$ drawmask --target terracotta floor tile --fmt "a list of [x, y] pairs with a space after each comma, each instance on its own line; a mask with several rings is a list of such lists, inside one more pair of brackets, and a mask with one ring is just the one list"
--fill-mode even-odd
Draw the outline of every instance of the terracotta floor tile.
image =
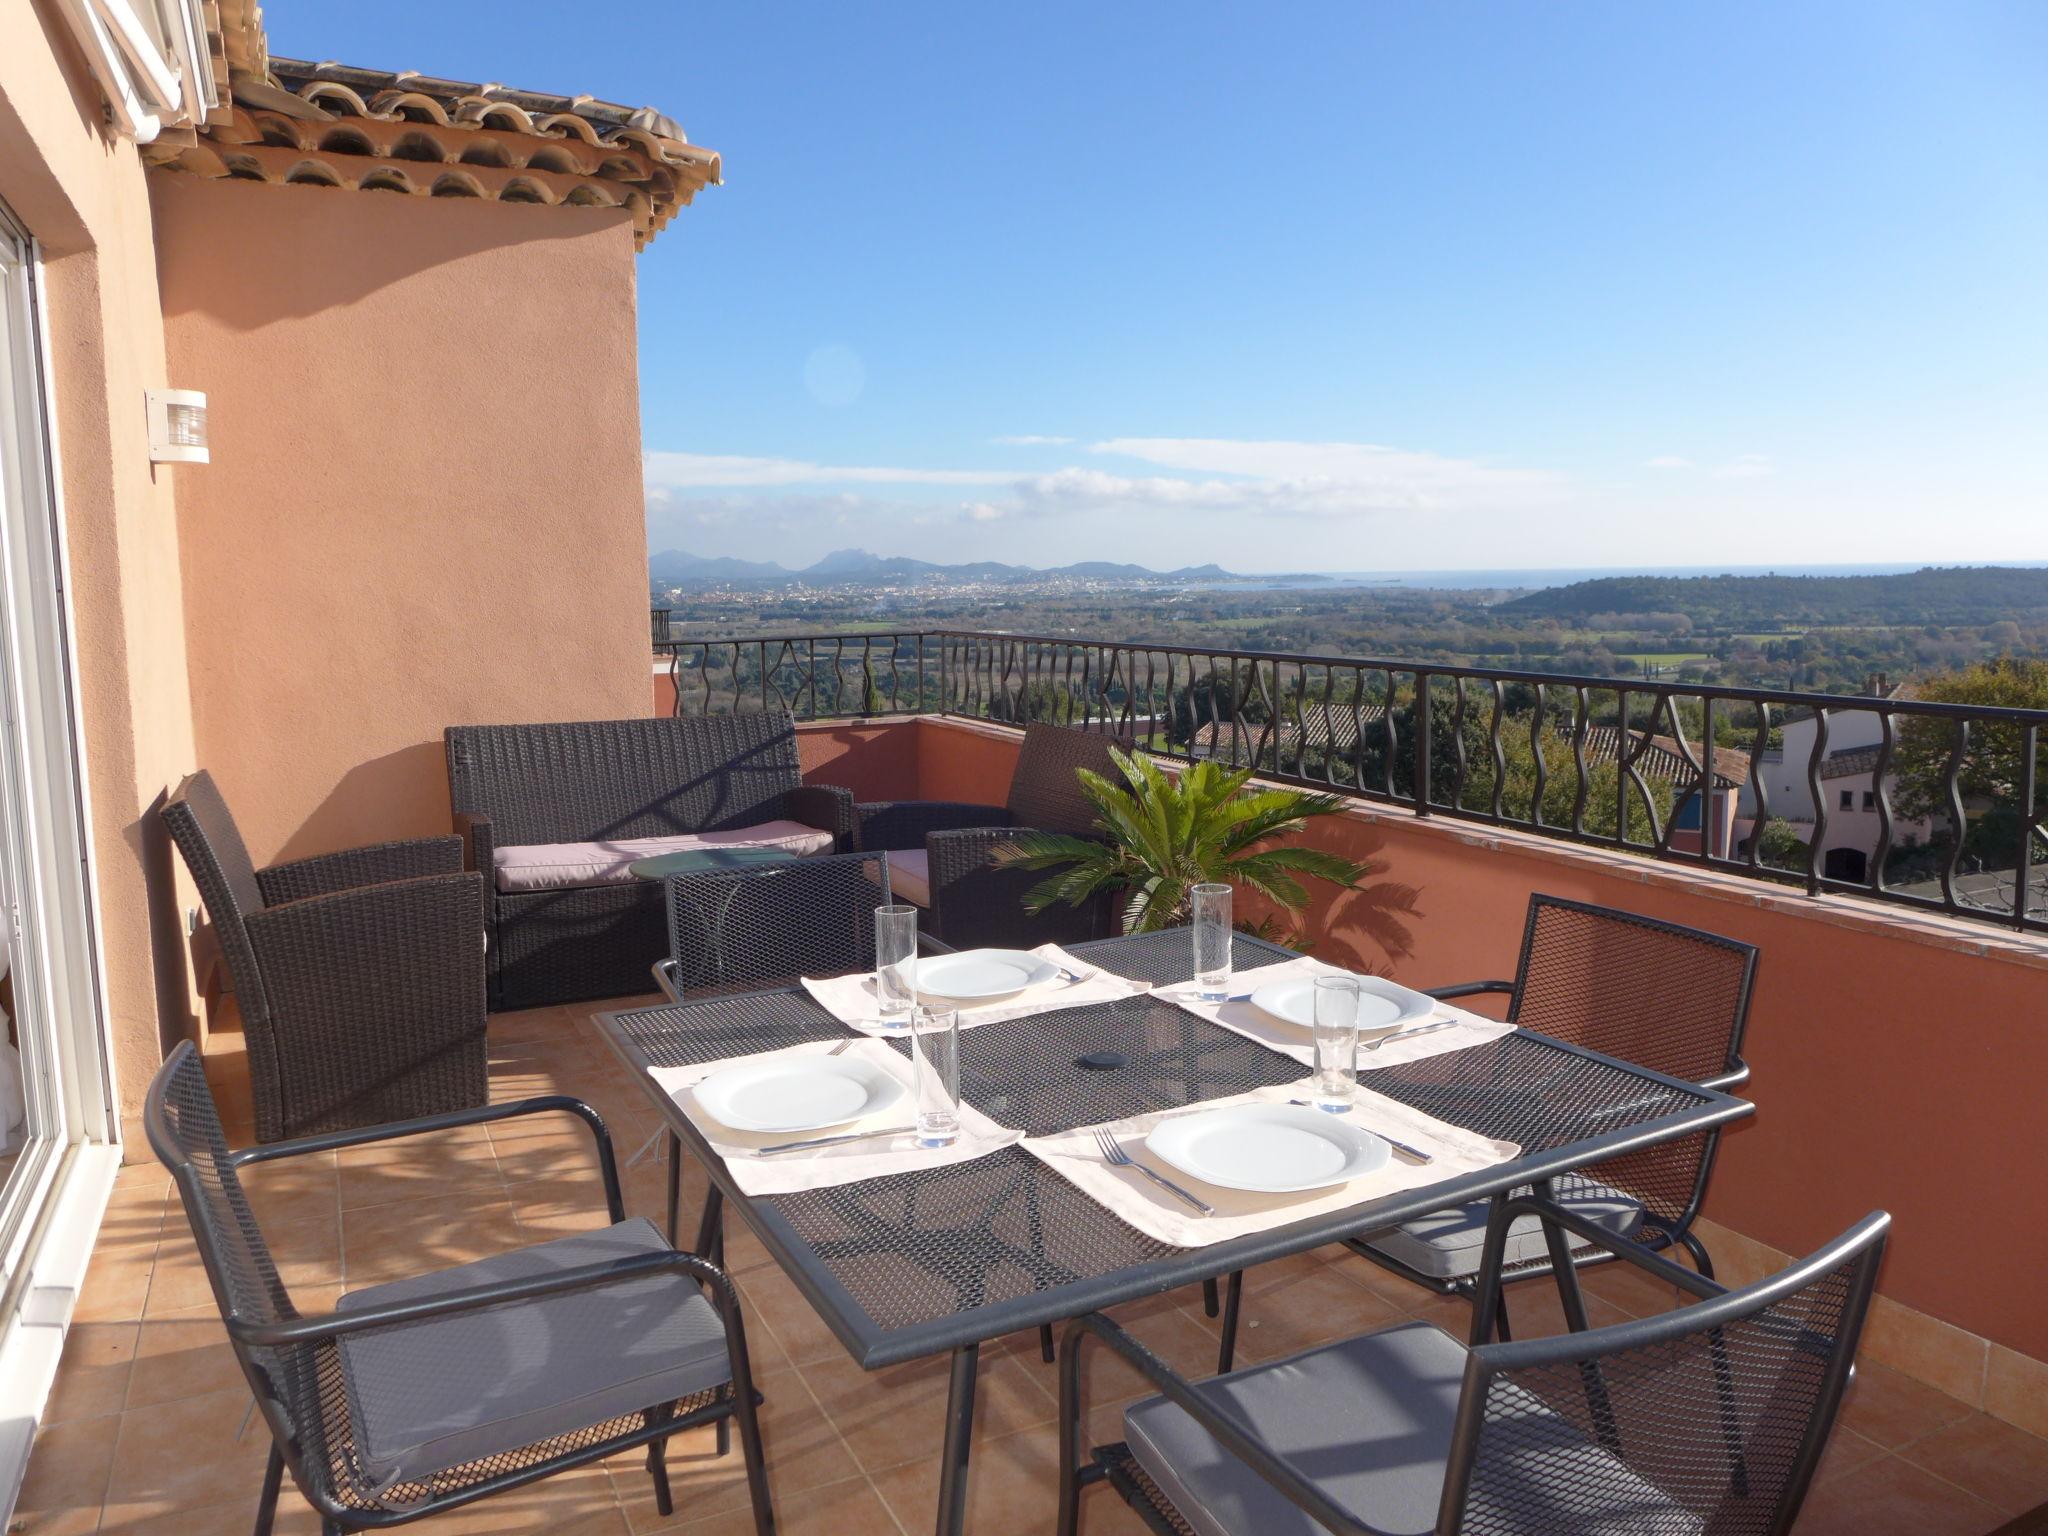
[[96, 1530], [118, 1439], [120, 1420], [115, 1416], [101, 1416], [45, 1426], [37, 1435], [9, 1528], [10, 1536], [79, 1536]]
[[[1118, 1308], [1111, 1315], [1115, 1321], [1180, 1374], [1191, 1379], [1203, 1379], [1216, 1374], [1219, 1335], [1199, 1317], [1179, 1307], [1167, 1306], [1148, 1311]], [[1090, 1339], [1082, 1345], [1082, 1381], [1085, 1401], [1093, 1406], [1126, 1402], [1154, 1391], [1147, 1379], [1098, 1339]], [[1043, 1373], [1042, 1382], [1047, 1391], [1058, 1394], [1055, 1369], [1044, 1364], [1036, 1352], [1034, 1339], [1031, 1351], [1020, 1358]]]
[[311, 1221], [340, 1211], [340, 1189], [336, 1153], [323, 1152], [247, 1166], [239, 1172], [243, 1187], [259, 1224]]
[[95, 1247], [73, 1313], [73, 1323], [133, 1321], [140, 1319], [146, 1306], [152, 1277], [157, 1243], [153, 1238], [146, 1248], [132, 1242], [118, 1246]]
[[344, 1212], [449, 1194], [459, 1190], [485, 1190], [500, 1183], [493, 1140], [482, 1125], [473, 1125], [345, 1150], [339, 1154], [340, 1199]]
[[[738, 1281], [750, 1335], [763, 1327], [774, 1336], [784, 1355], [799, 1367], [814, 1361], [848, 1360], [846, 1349], [780, 1267], [761, 1267], [750, 1272]], [[683, 1242], [689, 1243], [692, 1221], [686, 1218]]]
[[488, 1039], [492, 1045], [511, 1042], [551, 1042], [575, 1031], [575, 1022], [565, 1008], [558, 1006], [545, 1006], [531, 1009], [502, 1012], [491, 1015], [488, 1026]]
[[346, 1284], [350, 1290], [460, 1265], [523, 1245], [514, 1208], [501, 1185], [492, 1184], [489, 1194], [457, 1194], [343, 1212], [343, 1259]]
[[256, 1425], [238, 1441], [235, 1436], [251, 1403], [250, 1391], [244, 1386], [200, 1396], [183, 1397], [171, 1404], [128, 1410], [119, 1418], [119, 1435], [108, 1485], [108, 1501], [124, 1503], [170, 1501], [176, 1504], [220, 1502], [246, 1489], [252, 1497], [260, 1485], [269, 1440]]
[[407, 1528], [428, 1536], [622, 1536], [629, 1528], [603, 1463], [593, 1463], [493, 1496]]
[[109, 1323], [74, 1322], [67, 1333], [54, 1385], [41, 1417], [44, 1425], [120, 1412], [125, 1403], [140, 1324], [131, 1322]]
[[1404, 1320], [1401, 1312], [1349, 1275], [1349, 1265], [1341, 1263], [1288, 1267], [1285, 1276], [1262, 1284], [1259, 1272], [1254, 1271], [1241, 1310], [1237, 1363], [1280, 1358], [1315, 1345], [1369, 1332]]
[[1996, 1528], [2003, 1518], [1997, 1507], [1892, 1455], [1884, 1455], [1858, 1469], [1813, 1487], [1795, 1527], [1795, 1536], [1983, 1536]]
[[[750, 1507], [736, 1427], [728, 1456], [716, 1455], [714, 1427], [706, 1426], [680, 1434], [669, 1443], [668, 1466], [676, 1513], [665, 1519], [656, 1511], [652, 1484], [641, 1451], [612, 1458], [606, 1464], [617, 1495], [635, 1530], [667, 1529], [710, 1514]], [[761, 1418], [765, 1458], [772, 1491], [790, 1498], [825, 1485], [860, 1477], [859, 1465], [793, 1369], [757, 1374], [757, 1386], [767, 1400]]]
[[233, 1390], [249, 1391], [215, 1306], [209, 1302], [201, 1307], [146, 1319], [141, 1325], [125, 1406], [129, 1409], [145, 1408], [218, 1392]]
[[[942, 1445], [950, 1367], [946, 1360], [924, 1361], [874, 1372], [862, 1371], [842, 1352], [838, 1358], [800, 1366], [804, 1380], [867, 1473], [936, 1455]], [[1042, 1366], [1032, 1370], [1010, 1355], [983, 1361], [979, 1375], [976, 1415], [977, 1438], [994, 1438], [1053, 1420], [1056, 1408], [1049, 1381], [1041, 1385], [1038, 1374], [1051, 1375]]]
[[1886, 1452], [1875, 1442], [1838, 1422], [1831, 1435], [1815, 1475], [1816, 1482], [1824, 1481], [1853, 1471], [1866, 1465]]
[[[166, 1500], [111, 1503], [104, 1512], [99, 1536], [235, 1536], [252, 1527], [259, 1489], [254, 1484], [241, 1496], [222, 1503], [194, 1506]], [[275, 1536], [321, 1536], [320, 1518], [287, 1481], [279, 1503], [274, 1529]]]
[[[1592, 1267], [1581, 1273], [1581, 1284], [1587, 1294], [1595, 1295], [1632, 1317], [1647, 1317], [1671, 1310], [1692, 1300], [1690, 1295], [1625, 1261], [1618, 1261]], [[1548, 1281], [1529, 1281], [1524, 1285], [1547, 1285]]]
[[[901, 1528], [866, 1479], [855, 1479], [789, 1497], [774, 1496], [774, 1511], [778, 1536], [902, 1536]], [[737, 1509], [698, 1519], [687, 1519], [678, 1524], [665, 1522], [657, 1526], [633, 1526], [634, 1531], [686, 1532], [690, 1536], [755, 1536], [756, 1525], [749, 1509]]]
[[2016, 1516], [2048, 1501], [2048, 1443], [1986, 1414], [1976, 1413], [1903, 1447], [1896, 1453], [1904, 1460], [1944, 1478]]
[[[1003, 1536], [1054, 1536], [1057, 1527], [1059, 1470], [1057, 1429], [1050, 1425], [988, 1440], [977, 1439], [970, 1459], [966, 1529], [975, 1532], [1001, 1532]], [[940, 1465], [933, 1456], [873, 1474], [874, 1485], [900, 1524], [908, 1531], [923, 1532], [934, 1525]], [[1091, 1522], [1084, 1527], [1088, 1536], [1099, 1536]], [[1084, 1515], [1099, 1513], [1093, 1506]]]
[[1841, 1410], [1840, 1422], [1889, 1450], [1907, 1444], [1968, 1416], [1973, 1410], [1957, 1399], [1888, 1368], [1860, 1361]]

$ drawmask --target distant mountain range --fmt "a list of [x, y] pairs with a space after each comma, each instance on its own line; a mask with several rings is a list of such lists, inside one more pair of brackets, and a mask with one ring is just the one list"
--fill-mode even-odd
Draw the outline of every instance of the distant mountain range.
[[1214, 564], [1160, 572], [1134, 564], [1088, 561], [1048, 569], [992, 562], [943, 564], [906, 557], [882, 557], [860, 549], [840, 549], [797, 571], [778, 564], [725, 557], [705, 558], [672, 548], [649, 556], [650, 581], [657, 586], [701, 586], [731, 584], [783, 584], [797, 581], [822, 585], [911, 580], [933, 577], [964, 581], [1025, 581], [1056, 577], [1109, 580], [1228, 581], [1242, 579]]
[[1965, 624], [2048, 619], [2048, 567], [1931, 567], [1904, 573], [1876, 575], [1735, 575], [1607, 577], [1534, 592], [1500, 604], [1494, 611], [1500, 616], [1586, 621], [1597, 615], [1667, 613], [1739, 627], [1753, 625], [1774, 628], [1786, 623], [1841, 625]]

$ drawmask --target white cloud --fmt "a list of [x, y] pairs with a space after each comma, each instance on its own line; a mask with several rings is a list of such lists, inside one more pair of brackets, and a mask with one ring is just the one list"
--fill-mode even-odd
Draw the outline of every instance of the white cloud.
[[1048, 446], [1067, 445], [1073, 443], [1074, 439], [1068, 436], [1024, 434], [999, 436], [989, 439], [993, 444], [1007, 446]]
[[1015, 483], [1023, 472], [1012, 470], [955, 470], [902, 468], [879, 466], [835, 466], [790, 459], [650, 451], [643, 456], [643, 477], [651, 495], [667, 490], [712, 487], [765, 487], [859, 483], [876, 484], [983, 486]]
[[968, 520], [981, 523], [998, 521], [1006, 515], [1009, 509], [994, 503], [984, 501], [966, 504], [961, 510]]
[[1645, 461], [1645, 467], [1658, 470], [1677, 470], [1695, 468], [1694, 462], [1686, 457], [1674, 455], [1659, 455]]
[[1713, 472], [1714, 478], [1724, 480], [1739, 480], [1767, 478], [1775, 473], [1775, 466], [1767, 456], [1756, 454], [1745, 454], [1716, 468]]
[[[1568, 489], [1562, 477], [1549, 471], [1498, 468], [1463, 459], [1361, 443], [1266, 440], [1123, 438], [1096, 443], [1093, 452], [1139, 459], [1169, 469], [1243, 478], [1235, 480], [1184, 481], [1158, 477], [1124, 482], [1124, 495], [1182, 503], [1232, 504], [1275, 513], [1314, 516], [1350, 515], [1359, 513], [1506, 510], [1555, 503]], [[1062, 471], [1062, 477], [1085, 476], [1091, 471]], [[1080, 488], [1078, 481], [1054, 491]]]

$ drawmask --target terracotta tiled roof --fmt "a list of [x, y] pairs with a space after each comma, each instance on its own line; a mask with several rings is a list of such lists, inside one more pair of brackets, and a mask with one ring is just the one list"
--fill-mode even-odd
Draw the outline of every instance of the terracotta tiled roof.
[[1285, 719], [1276, 726], [1270, 722], [1228, 721], [1205, 723], [1194, 729], [1190, 741], [1190, 754], [1249, 765], [1263, 744], [1265, 754], [1260, 760], [1270, 762], [1275, 732], [1282, 761], [1291, 763], [1304, 747], [1351, 753], [1355, 750], [1362, 727], [1369, 728], [1383, 717], [1382, 706], [1361, 704], [1358, 721], [1353, 720], [1348, 706], [1333, 706], [1327, 720], [1320, 710], [1309, 709], [1298, 723]]
[[225, 77], [224, 107], [200, 129], [168, 134], [146, 152], [156, 164], [197, 175], [514, 202], [624, 208], [633, 215], [637, 245], [644, 246], [701, 187], [721, 181], [720, 156], [690, 143], [678, 124], [652, 109], [424, 76], [270, 57], [259, 8], [250, 0], [211, 0], [209, 40], [216, 77]]
[[1823, 761], [1820, 768], [1820, 777], [1825, 780], [1849, 776], [1869, 776], [1874, 772], [1880, 749], [1875, 745], [1843, 749], [1830, 753]]
[[[1639, 751], [1632, 747], [1634, 766], [1647, 777], [1663, 779], [1676, 785], [1696, 782], [1700, 749], [1696, 744], [1690, 748], [1691, 762], [1675, 738], [1664, 735], [1646, 736], [1631, 731], [1631, 739], [1640, 745]], [[1749, 782], [1751, 764], [1747, 754], [1718, 746], [1714, 755], [1714, 776], [1716, 789], [1736, 788]], [[1617, 726], [1589, 726], [1585, 733], [1585, 756], [1589, 762], [1615, 762], [1621, 734]]]

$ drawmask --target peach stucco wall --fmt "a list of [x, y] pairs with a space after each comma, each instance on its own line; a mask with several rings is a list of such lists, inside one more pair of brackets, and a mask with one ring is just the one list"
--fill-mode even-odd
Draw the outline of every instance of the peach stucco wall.
[[179, 510], [197, 756], [217, 777], [259, 863], [384, 838], [447, 831], [449, 820], [441, 732], [447, 724], [643, 716], [647, 643], [632, 229], [625, 212], [421, 198], [152, 174], [168, 352], [178, 384], [208, 391], [213, 463], [183, 483]]
[[[95, 871], [95, 899], [115, 1085], [121, 1105], [133, 1111], [168, 1039], [176, 1037], [191, 1009], [177, 912], [191, 897], [153, 817], [155, 802], [193, 763], [173, 487], [192, 471], [150, 466], [143, 413], [144, 389], [168, 382], [145, 175], [133, 146], [107, 131], [99, 95], [50, 3], [0, 5], [0, 197], [40, 241], [50, 350], [47, 365], [69, 556], [70, 593]], [[131, 1126], [130, 1155], [148, 1155]]]
[[[1720, 1223], [1785, 1253], [1805, 1253], [1876, 1206], [1897, 1218], [1881, 1289], [1892, 1300], [2040, 1361], [2048, 1358], [2048, 1321], [2030, 1277], [2048, 1271], [2048, 1227], [2036, 1219], [2048, 1156], [2048, 1118], [2038, 1110], [2042, 1082], [2048, 1082], [2048, 945], [1946, 920], [1894, 915], [1847, 898], [1812, 899], [1743, 881], [1397, 811], [1362, 808], [1315, 824], [1319, 844], [1386, 865], [1385, 878], [1420, 890], [1409, 952], [1391, 954], [1351, 897], [1317, 903], [1306, 923], [1323, 958], [1369, 964], [1419, 987], [1513, 974], [1528, 896], [1537, 890], [1677, 921], [1758, 944], [1762, 952], [1746, 1047], [1757, 1114], [1726, 1136], [1706, 1211]], [[998, 729], [928, 719], [917, 722], [916, 794], [933, 798], [1001, 799], [1019, 739]]]

